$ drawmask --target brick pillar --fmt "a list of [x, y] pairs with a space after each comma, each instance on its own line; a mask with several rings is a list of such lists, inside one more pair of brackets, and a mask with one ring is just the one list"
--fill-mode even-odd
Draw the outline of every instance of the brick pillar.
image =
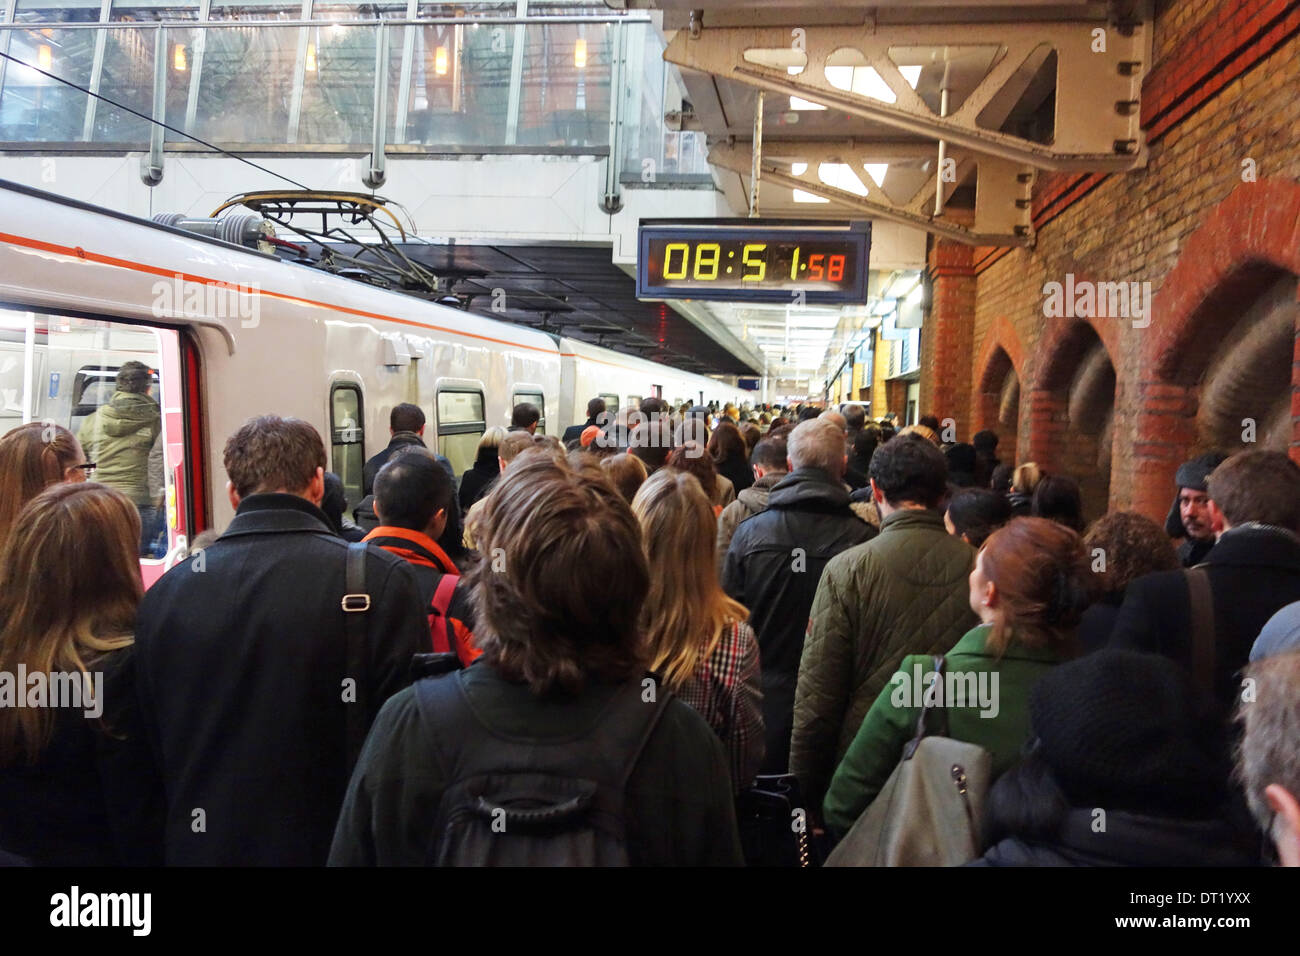
[[974, 247], [949, 240], [939, 240], [933, 243], [929, 257], [929, 273], [932, 279], [932, 305], [920, 338], [922, 356], [920, 386], [921, 414], [933, 414], [941, 418], [951, 417], [956, 422], [958, 441], [969, 441], [975, 429], [970, 418], [969, 397], [972, 385], [971, 357], [974, 353], [974, 331], [976, 288], [974, 265]]
[[1133, 448], [1132, 467], [1134, 479], [1130, 507], [1163, 524], [1174, 494], [1175, 471], [1197, 444], [1196, 414], [1199, 398], [1196, 389], [1160, 381], [1138, 383], [1136, 401], [1136, 441]]

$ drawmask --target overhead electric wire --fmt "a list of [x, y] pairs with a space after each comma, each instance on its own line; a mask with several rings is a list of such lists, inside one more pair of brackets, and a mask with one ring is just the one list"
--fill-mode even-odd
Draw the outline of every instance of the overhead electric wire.
[[269, 169], [246, 158], [161, 121], [155, 119], [110, 98], [94, 92], [70, 80], [55, 75], [16, 57], [9, 53], [0, 50], [0, 57], [33, 70], [46, 77], [66, 85], [163, 128], [192, 140], [214, 151], [247, 164], [263, 172], [281, 179], [301, 189], [310, 190], [307, 186], [287, 176]]

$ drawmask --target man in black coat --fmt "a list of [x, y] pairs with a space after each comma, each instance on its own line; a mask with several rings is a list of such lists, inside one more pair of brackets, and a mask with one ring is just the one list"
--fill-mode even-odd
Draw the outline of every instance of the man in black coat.
[[582, 424], [570, 425], [563, 434], [562, 441], [567, 447], [569, 442], [580, 439], [586, 428], [594, 426], [603, 427], [606, 421], [603, 417], [607, 407], [603, 398], [597, 397], [588, 401], [587, 408], [587, 421]]
[[769, 491], [766, 510], [744, 520], [737, 526], [724, 562], [722, 582], [727, 593], [750, 610], [750, 621], [760, 646], [766, 751], [762, 772], [778, 773], [787, 770], [798, 673], [811, 606], [825, 565], [840, 552], [874, 538], [877, 530], [857, 517], [849, 507], [849, 495], [843, 481], [846, 458], [844, 434], [838, 423], [823, 417], [796, 425], [788, 439], [788, 475]]
[[407, 684], [413, 654], [427, 649], [428, 625], [415, 577], [402, 559], [372, 546], [366, 552], [365, 587], [371, 605], [362, 618], [367, 665], [361, 674], [348, 667], [348, 614], [343, 609], [348, 544], [332, 533], [318, 504], [322, 496], [325, 450], [317, 431], [304, 421], [268, 416], [248, 420], [227, 442], [224, 455], [235, 519], [217, 541], [166, 574], [148, 591], [140, 607], [135, 642], [138, 699], [145, 731], [164, 787], [166, 802], [165, 856], [169, 865], [324, 865], [348, 778], [347, 723], [349, 708], [363, 707], [367, 727], [387, 698]]
[[[1239, 695], [1236, 673], [1247, 663], [1252, 644], [1269, 618], [1282, 607], [1300, 599], [1300, 468], [1282, 452], [1256, 450], [1238, 453], [1215, 468], [1208, 481], [1209, 508], [1213, 524], [1225, 528], [1204, 563], [1209, 578], [1215, 639], [1214, 695], [1225, 716]], [[1190, 594], [1186, 572], [1175, 570], [1148, 575], [1129, 583], [1109, 646], [1163, 654], [1191, 670], [1193, 663]]]
[[390, 442], [384, 449], [367, 460], [363, 468], [363, 497], [372, 495], [375, 476], [396, 450], [411, 445], [424, 446], [423, 435], [427, 419], [419, 406], [409, 403], [401, 403], [393, 408], [390, 414]]

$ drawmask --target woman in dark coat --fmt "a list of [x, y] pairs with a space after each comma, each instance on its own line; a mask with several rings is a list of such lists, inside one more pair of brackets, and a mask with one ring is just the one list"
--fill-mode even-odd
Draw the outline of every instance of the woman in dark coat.
[[134, 503], [120, 492], [95, 482], [54, 484], [30, 502], [19, 515], [0, 561], [0, 672], [49, 675], [45, 705], [33, 707], [30, 679], [26, 707], [0, 706], [0, 850], [38, 865], [77, 866], [162, 865], [162, 786], [155, 774], [138, 716], [131, 658], [137, 607], [143, 594], [138, 557], [140, 518]]
[[506, 433], [501, 427], [495, 427], [485, 431], [478, 444], [475, 462], [462, 476], [458, 496], [458, 501], [462, 514], [467, 513], [470, 507], [483, 496], [487, 488], [500, 474], [498, 448]]
[[723, 421], [714, 431], [708, 442], [707, 449], [719, 473], [729, 479], [734, 486], [736, 494], [750, 487], [754, 481], [752, 469], [749, 463], [747, 446], [741, 432], [735, 425]]
[[1052, 669], [1039, 680], [1030, 695], [1030, 722], [1036, 736], [1029, 757], [994, 783], [986, 805], [984, 832], [990, 847], [981, 858], [969, 866], [1247, 866], [1260, 864], [1258, 841], [1233, 809], [1229, 783], [1231, 768], [1222, 726], [1211, 722], [1180, 666], [1163, 657], [1126, 651], [1105, 650]]

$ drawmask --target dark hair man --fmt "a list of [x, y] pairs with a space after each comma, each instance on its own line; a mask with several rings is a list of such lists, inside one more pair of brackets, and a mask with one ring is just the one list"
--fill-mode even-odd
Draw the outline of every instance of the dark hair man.
[[423, 435], [427, 419], [419, 406], [409, 403], [401, 403], [393, 408], [390, 413], [390, 442], [384, 449], [367, 460], [363, 468], [363, 497], [373, 494], [375, 476], [392, 455], [399, 449], [412, 446], [424, 447]]
[[455, 506], [455, 492], [451, 478], [429, 450], [413, 446], [396, 453], [376, 476], [374, 508], [381, 525], [369, 533], [364, 539], [408, 562], [420, 583], [422, 601], [428, 609], [433, 652], [454, 652], [465, 666], [480, 655], [472, 636], [473, 616], [467, 593], [459, 583], [458, 567], [437, 543]]
[[167, 573], [147, 592], [139, 610], [134, 647], [141, 718], [168, 798], [164, 854], [169, 865], [322, 865], [349, 774], [348, 708], [363, 708], [367, 726], [385, 699], [407, 683], [412, 655], [428, 648], [429, 632], [417, 582], [403, 560], [376, 548], [365, 549], [364, 583], [370, 609], [359, 613], [366, 665], [359, 674], [349, 664], [350, 614], [343, 609], [349, 544], [333, 534], [318, 504], [323, 496], [325, 449], [315, 428], [301, 420], [266, 415], [246, 421], [226, 442], [224, 460], [235, 518], [217, 541]]
[[540, 410], [534, 405], [530, 403], [521, 403], [513, 406], [511, 424], [509, 431], [526, 431], [530, 434], [535, 434], [541, 415]]
[[1210, 452], [1182, 464], [1177, 470], [1175, 478], [1178, 493], [1166, 521], [1166, 531], [1172, 538], [1185, 538], [1178, 548], [1178, 556], [1183, 567], [1191, 567], [1204, 561], [1216, 542], [1216, 533], [1210, 518], [1209, 507], [1208, 479], [1213, 470], [1229, 457], [1220, 452]]
[[[624, 843], [632, 865], [716, 865], [742, 862], [729, 773], [721, 741], [695, 711], [660, 688], [652, 701], [645, 696], [643, 647], [638, 622], [649, 580], [639, 527], [628, 504], [603, 475], [579, 474], [547, 454], [528, 453], [506, 472], [485, 502], [481, 531], [483, 551], [500, 555], [500, 561], [484, 560], [469, 574], [477, 603], [476, 632], [484, 654], [473, 667], [421, 682], [395, 695], [382, 709], [352, 780], [330, 852], [331, 865], [421, 865], [449, 856], [458, 863], [490, 862], [456, 856], [456, 835], [475, 825], [458, 816], [468, 777], [512, 786], [521, 767], [533, 775], [576, 776], [598, 780], [627, 761], [638, 736], [646, 741], [624, 780], [612, 782], [623, 791]], [[478, 844], [483, 853], [508, 853], [514, 839], [528, 839], [509, 823]], [[601, 740], [628, 715], [644, 715], [644, 728], [620, 741]], [[581, 575], [600, 568], [603, 583], [597, 588], [580, 587]]]
[[[751, 625], [758, 636], [762, 662], [763, 709], [766, 743], [762, 771], [781, 773], [787, 770], [796, 688], [809, 614], [823, 569], [833, 557], [876, 536], [876, 529], [853, 514], [843, 479], [847, 459], [843, 430], [836, 421], [824, 416], [795, 426], [786, 440], [788, 471], [770, 491], [764, 510], [740, 524], [725, 554], [722, 583], [729, 595], [749, 608]], [[761, 444], [781, 440], [768, 437]]]
[[942, 452], [921, 436], [902, 435], [876, 448], [869, 469], [870, 488], [882, 518], [878, 537], [832, 557], [821, 576], [810, 613], [810, 628], [799, 667], [789, 767], [799, 778], [810, 806], [819, 807], [831, 776], [873, 702], [907, 654], [941, 653], [951, 648], [977, 621], [970, 607], [968, 578], [974, 562], [974, 550], [961, 539], [948, 535], [938, 507], [946, 491], [947, 468]]
[[750, 465], [754, 475], [754, 483], [738, 493], [736, 500], [727, 504], [719, 516], [716, 544], [717, 561], [720, 575], [735, 531], [741, 522], [766, 509], [771, 489], [787, 475], [788, 470], [786, 434], [767, 436], [758, 442], [750, 456]]
[[[1189, 668], [1202, 691], [1212, 692], [1225, 718], [1240, 688], [1234, 675], [1247, 663], [1252, 644], [1269, 618], [1285, 605], [1300, 599], [1300, 468], [1282, 452], [1255, 450], [1236, 453], [1214, 469], [1207, 482], [1209, 522], [1224, 529], [1200, 569], [1149, 574], [1130, 583], [1117, 619], [1110, 646], [1160, 653]], [[1191, 584], [1202, 574], [1208, 590], [1194, 611]], [[1204, 650], [1197, 652], [1195, 636], [1199, 628], [1206, 637]]]
[[561, 440], [567, 446], [571, 441], [579, 440], [587, 427], [596, 426], [601, 426], [605, 423], [602, 417], [607, 409], [605, 400], [599, 396], [589, 400], [587, 404], [587, 419], [585, 423], [572, 425], [565, 430]]

